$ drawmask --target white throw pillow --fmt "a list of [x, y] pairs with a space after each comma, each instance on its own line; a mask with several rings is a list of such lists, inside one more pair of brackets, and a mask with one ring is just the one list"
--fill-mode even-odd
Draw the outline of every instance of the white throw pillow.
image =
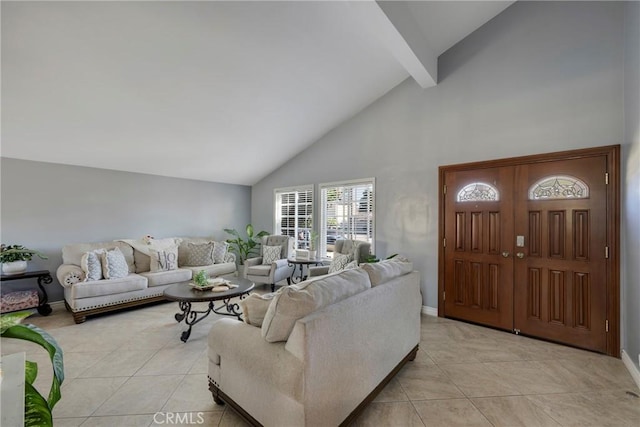
[[158, 250], [150, 249], [150, 272], [164, 271], [168, 271], [178, 269], [178, 246], [177, 245]]
[[263, 246], [263, 265], [269, 265], [276, 261], [280, 259], [282, 248], [281, 246]]
[[261, 327], [269, 306], [276, 294], [274, 293], [270, 293], [262, 295], [254, 293], [239, 302], [240, 306], [243, 312], [243, 319], [245, 323], [258, 327]]
[[81, 261], [81, 267], [85, 275], [84, 281], [90, 281], [101, 280], [103, 276], [101, 258], [101, 254], [105, 251], [101, 250], [91, 251], [87, 252], [82, 256]]
[[101, 256], [103, 275], [105, 279], [115, 279], [125, 277], [128, 275], [128, 266], [125, 257], [118, 247], [104, 251]]
[[269, 342], [286, 341], [291, 333], [296, 321], [324, 307], [371, 288], [370, 278], [362, 269], [349, 269], [336, 274], [322, 276], [294, 285], [284, 287], [278, 290], [268, 309], [263, 321], [261, 333], [264, 339]]
[[220, 264], [225, 262], [225, 258], [227, 253], [229, 244], [225, 241], [226, 242], [221, 242], [215, 241], [214, 244], [213, 255], [214, 263], [216, 264]]
[[344, 270], [349, 263], [353, 261], [353, 256], [344, 254], [335, 254], [334, 252], [334, 257], [330, 263], [328, 273], [332, 273]]

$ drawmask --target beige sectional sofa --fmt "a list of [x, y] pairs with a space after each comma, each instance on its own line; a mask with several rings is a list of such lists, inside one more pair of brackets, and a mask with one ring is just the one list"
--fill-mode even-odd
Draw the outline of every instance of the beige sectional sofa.
[[[62, 253], [63, 263], [57, 270], [57, 277], [60, 283], [64, 287], [65, 305], [72, 312], [76, 323], [83, 323], [87, 316], [95, 314], [164, 299], [163, 290], [172, 284], [190, 280], [195, 272], [205, 270], [212, 277], [236, 272], [235, 255], [227, 251], [222, 262], [200, 266], [184, 266], [188, 244], [200, 244], [213, 241], [213, 238], [174, 238], [178, 247], [177, 269], [165, 271], [150, 271], [151, 265], [150, 257], [130, 244], [134, 240], [119, 240], [107, 242], [70, 244], [63, 247]], [[88, 252], [110, 250], [117, 247], [124, 257], [128, 270], [125, 277], [95, 280], [87, 280], [87, 274], [82, 267], [83, 256]]]
[[244, 313], [245, 323], [232, 319], [220, 319], [213, 324], [208, 340], [209, 386], [216, 403], [230, 405], [252, 425], [277, 426], [335, 426], [351, 422], [392, 378], [406, 362], [415, 358], [420, 338], [421, 293], [419, 273], [412, 270], [411, 263], [386, 261], [307, 280], [299, 284], [281, 288], [274, 294], [264, 296], [252, 295], [241, 302]]

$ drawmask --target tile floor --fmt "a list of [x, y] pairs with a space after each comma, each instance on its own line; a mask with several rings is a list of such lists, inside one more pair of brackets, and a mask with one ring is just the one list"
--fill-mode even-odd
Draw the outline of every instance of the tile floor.
[[[621, 360], [460, 322], [423, 315], [420, 350], [415, 361], [408, 363], [354, 423], [360, 426], [640, 426], [640, 392]], [[54, 409], [55, 426], [132, 426], [183, 425], [240, 426], [245, 425], [232, 411], [214, 404], [207, 387], [206, 337], [215, 315], [195, 326], [188, 342], [183, 344], [179, 339], [183, 326], [176, 323], [173, 317], [178, 303], [163, 303], [91, 318], [86, 323], [75, 326], [70, 315], [63, 308], [46, 317], [35, 315], [26, 320], [49, 331], [63, 348], [66, 377], [62, 387], [62, 399]], [[26, 350], [28, 359], [39, 363], [40, 373], [36, 386], [47, 393], [51, 378], [48, 355], [38, 346], [3, 338], [1, 344], [2, 355]], [[181, 419], [169, 418], [169, 414], [180, 414]]]

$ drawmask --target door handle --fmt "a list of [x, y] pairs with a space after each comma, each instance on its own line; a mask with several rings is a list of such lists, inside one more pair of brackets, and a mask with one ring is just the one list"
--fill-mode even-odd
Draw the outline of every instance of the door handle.
[[518, 252], [516, 255], [518, 258], [523, 259], [525, 256], [526, 255], [522, 252]]
[[508, 258], [510, 256], [510, 252], [508, 251], [504, 251], [503, 250], [502, 255], [504, 258]]

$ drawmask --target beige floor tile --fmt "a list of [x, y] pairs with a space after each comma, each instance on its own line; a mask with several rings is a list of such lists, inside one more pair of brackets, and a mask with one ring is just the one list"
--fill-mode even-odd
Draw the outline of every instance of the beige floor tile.
[[186, 375], [182, 381], [164, 406], [161, 411], [168, 412], [170, 411], [175, 412], [181, 411], [198, 412], [222, 412], [225, 408], [215, 404], [211, 395], [208, 391], [208, 380], [206, 374], [197, 374], [193, 375]]
[[127, 381], [127, 377], [118, 377], [114, 378], [91, 378], [85, 379], [81, 378], [73, 379], [66, 384], [61, 391], [62, 397], [53, 410], [54, 417], [59, 418], [65, 418], [89, 416], [106, 401]]
[[510, 396], [508, 397], [474, 398], [472, 401], [476, 408], [496, 427], [514, 427], [518, 426], [529, 427], [557, 427], [561, 426], [541, 409], [523, 396]]
[[93, 415], [97, 416], [112, 415], [151, 414], [160, 411], [169, 398], [178, 386], [183, 377], [180, 375], [165, 375], [160, 376], [130, 377], [125, 384], [98, 408]]
[[439, 367], [435, 366], [430, 366], [422, 368], [406, 365], [399, 373], [397, 377], [404, 391], [410, 400], [443, 399], [464, 397], [461, 391]]
[[390, 426], [417, 427], [424, 427], [424, 424], [413, 406], [410, 402], [394, 402], [390, 403], [378, 402], [372, 402], [365, 410], [351, 425], [354, 427], [363, 427], [367, 426], [376, 427], [385, 425]]
[[79, 377], [85, 378], [94, 377], [104, 377], [131, 376], [135, 374], [148, 360], [152, 358], [156, 351], [152, 350], [140, 351], [128, 351], [116, 350], [92, 365], [81, 373]]
[[153, 421], [153, 415], [150, 415], [135, 415], [113, 416], [89, 417], [80, 427], [113, 427], [118, 426], [125, 427], [148, 427]]
[[474, 406], [468, 399], [448, 399], [446, 400], [414, 401], [413, 404], [417, 412], [427, 427], [431, 426], [438, 427], [442, 426], [453, 427], [485, 427], [490, 427], [491, 425], [487, 419]]
[[581, 393], [568, 393], [564, 394], [550, 394], [525, 396], [544, 412], [563, 426], [573, 426], [577, 427], [586, 426], [611, 427], [620, 427], [621, 423], [620, 419], [616, 417], [612, 417], [609, 411], [603, 411], [600, 405], [594, 405], [594, 402]]
[[565, 383], [575, 392], [582, 391], [588, 391], [608, 389], [629, 388], [636, 386], [621, 360], [605, 356], [595, 358], [561, 359], [541, 361], [546, 371]]
[[476, 363], [481, 361], [475, 354], [467, 350], [463, 342], [455, 342], [439, 346], [435, 345], [428, 346], [426, 349], [428, 356], [437, 364], [466, 363]]
[[111, 354], [108, 350], [107, 352], [74, 352], [64, 353], [63, 359], [64, 363], [65, 380], [76, 378], [90, 367], [98, 363]]
[[498, 375], [500, 375], [501, 379], [518, 390], [519, 394], [565, 393], [573, 391], [570, 386], [552, 373], [546, 370], [544, 365], [538, 361], [519, 361], [515, 362], [502, 362], [486, 363], [485, 366]]
[[388, 383], [380, 393], [374, 400], [376, 402], [386, 402], [407, 401], [409, 400], [401, 385], [397, 378], [394, 378]]
[[54, 419], [54, 423], [55, 427], [77, 427], [82, 425], [82, 423], [87, 419], [84, 417], [80, 418], [56, 418]]
[[594, 406], [599, 407], [602, 413], [607, 414], [614, 418], [619, 419], [620, 426], [631, 426], [636, 427], [640, 426], [640, 401], [638, 387], [634, 389], [612, 390], [584, 393], [584, 396], [592, 402]]
[[190, 370], [189, 370], [188, 374], [208, 374], [208, 368], [209, 360], [206, 348], [196, 360], [194, 364]]
[[468, 397], [500, 396], [517, 395], [521, 394], [515, 386], [506, 381], [508, 377], [501, 373], [492, 371], [485, 363], [474, 363], [470, 364], [455, 364], [439, 365], [457, 387]]
[[193, 366], [201, 353], [202, 349], [194, 349], [183, 342], [181, 346], [174, 348], [164, 348], [156, 352], [135, 374], [137, 376], [160, 375], [172, 375], [187, 374]]
[[250, 427], [250, 425], [246, 422], [238, 415], [232, 410], [227, 408], [224, 412], [219, 422], [218, 427]]

